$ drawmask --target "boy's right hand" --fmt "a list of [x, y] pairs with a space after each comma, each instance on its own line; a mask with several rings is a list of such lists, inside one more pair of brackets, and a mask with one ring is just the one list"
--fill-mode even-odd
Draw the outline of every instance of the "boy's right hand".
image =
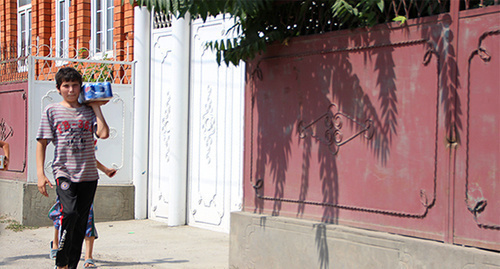
[[49, 180], [46, 176], [42, 176], [38, 178], [38, 189], [41, 194], [47, 197], [49, 196], [46, 189], [46, 184], [48, 184], [50, 188], [53, 188], [53, 186]]
[[116, 174], [117, 170], [113, 168], [112, 169], [108, 169], [106, 172], [106, 175], [111, 178]]

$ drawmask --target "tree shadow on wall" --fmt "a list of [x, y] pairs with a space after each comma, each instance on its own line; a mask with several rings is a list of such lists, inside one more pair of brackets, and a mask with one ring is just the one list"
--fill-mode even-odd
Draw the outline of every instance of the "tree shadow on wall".
[[439, 60], [439, 73], [441, 74], [437, 87], [439, 91], [439, 102], [444, 113], [444, 125], [448, 138], [457, 139], [455, 131], [464, 129], [462, 121], [463, 114], [461, 101], [457, 93], [457, 89], [461, 87], [459, 80], [454, 78], [460, 77], [457, 61], [457, 53], [456, 48], [452, 45], [456, 38], [455, 33], [451, 30], [452, 19], [449, 14], [444, 14], [442, 19], [438, 21], [434, 27], [426, 27], [421, 25], [417, 28], [421, 31], [421, 37], [429, 41], [429, 46], [438, 54]]
[[[252, 122], [253, 126], [252, 140], [257, 149], [252, 162], [256, 171], [252, 178], [261, 179], [266, 183], [256, 192], [265, 197], [265, 186], [274, 192], [266, 198], [273, 203], [272, 214], [279, 216], [284, 202], [295, 202], [297, 206], [296, 217], [303, 216], [306, 206], [323, 206], [322, 222], [336, 223], [338, 214], [338, 189], [339, 178], [337, 157], [341, 146], [332, 144], [332, 140], [338, 139], [338, 130], [331, 130], [336, 116], [330, 111], [331, 103], [335, 104], [337, 110], [347, 117], [342, 126], [343, 130], [348, 130], [352, 133], [363, 133], [366, 129], [366, 118], [371, 120], [370, 140], [361, 136], [355, 139], [365, 139], [367, 146], [384, 166], [390, 154], [391, 143], [393, 136], [397, 135], [398, 116], [395, 65], [392, 55], [393, 48], [389, 46], [375, 49], [362, 49], [350, 51], [341, 50], [328, 52], [327, 49], [336, 48], [360, 47], [364, 44], [385, 44], [390, 43], [388, 31], [382, 31], [383, 35], [378, 35], [376, 40], [371, 40], [369, 34], [357, 35], [357, 39], [350, 38], [336, 39], [323, 39], [323, 51], [306, 56], [295, 54], [261, 59], [255, 69], [253, 81], [256, 90], [253, 94]], [[362, 54], [365, 63], [374, 62], [375, 69], [368, 72], [376, 73], [375, 85], [369, 89], [363, 88], [362, 80], [368, 75], [356, 73], [354, 67], [351, 58], [352, 54]], [[286, 183], [292, 173], [300, 178], [300, 190], [295, 197], [285, 196]], [[322, 197], [307, 197], [310, 192], [310, 177], [320, 177]], [[264, 203], [262, 197], [255, 196], [255, 212], [264, 212]], [[290, 160], [299, 143], [301, 150], [301, 161]], [[374, 87], [378, 93], [378, 100], [372, 101], [366, 91], [373, 91]], [[317, 121], [307, 130], [300, 130], [299, 121], [304, 121], [304, 125]], [[319, 171], [311, 171], [311, 167], [316, 167], [312, 162], [319, 162]], [[298, 138], [303, 131], [308, 133], [302, 139]], [[311, 205], [303, 201], [314, 201]], [[330, 115], [322, 118], [326, 113]], [[376, 108], [375, 103], [381, 106]]]
[[[254, 179], [262, 179], [254, 199], [256, 212], [266, 212], [264, 200], [272, 203], [272, 215], [290, 215], [290, 206], [285, 214], [281, 211], [285, 203], [295, 204], [295, 216], [301, 218], [312, 207], [322, 207], [321, 220], [325, 223], [338, 223], [339, 209], [358, 210], [354, 207], [339, 205], [339, 157], [342, 153], [341, 145], [331, 147], [331, 141], [337, 139], [331, 129], [335, 124], [331, 104], [347, 118], [342, 128], [355, 134], [366, 132], [365, 120], [370, 119], [370, 136], [358, 136], [381, 166], [386, 166], [390, 158], [393, 141], [398, 135], [399, 120], [398, 101], [398, 79], [396, 71], [398, 67], [393, 57], [395, 48], [384, 44], [391, 44], [390, 29], [385, 29], [375, 36], [367, 32], [345, 38], [323, 39], [322, 49], [316, 49], [316, 53], [300, 53], [288, 52], [278, 56], [264, 56], [254, 65], [249, 65], [254, 75], [251, 79], [254, 87], [252, 95], [252, 141], [253, 145], [251, 163], [254, 169], [250, 176]], [[437, 63], [438, 82], [431, 98], [439, 97], [436, 118], [437, 122], [440, 107], [445, 113], [445, 127], [447, 134], [453, 135], [455, 126], [461, 128], [461, 106], [455, 91], [457, 87], [452, 75], [457, 66], [455, 52], [450, 43], [454, 36], [447, 31], [450, 23], [446, 19], [434, 26], [420, 29], [422, 40], [421, 44], [431, 50], [441, 58]], [[318, 227], [316, 240], [321, 265], [328, 264], [328, 247], [324, 228]], [[317, 176], [321, 182], [321, 196], [311, 196], [312, 181]], [[286, 183], [295, 184], [300, 179], [299, 189], [291, 192]], [[434, 197], [428, 208], [433, 206], [435, 199], [435, 182], [434, 178]], [[436, 144], [437, 140], [437, 125], [436, 121]], [[412, 64], [421, 65], [422, 61]], [[347, 50], [341, 48], [357, 48]]]

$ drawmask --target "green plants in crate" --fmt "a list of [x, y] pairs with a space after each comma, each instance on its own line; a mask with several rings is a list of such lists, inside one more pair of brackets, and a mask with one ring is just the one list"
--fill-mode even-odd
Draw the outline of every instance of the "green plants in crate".
[[[111, 60], [105, 56], [102, 60], [98, 60], [94, 62], [77, 62], [73, 65], [75, 69], [81, 72], [83, 81], [86, 82], [103, 82], [107, 81], [111, 82], [113, 79], [113, 75], [114, 73], [112, 64], [105, 62], [106, 61]], [[80, 49], [78, 55], [78, 59], [85, 59], [84, 55], [88, 51], [85, 49]]]

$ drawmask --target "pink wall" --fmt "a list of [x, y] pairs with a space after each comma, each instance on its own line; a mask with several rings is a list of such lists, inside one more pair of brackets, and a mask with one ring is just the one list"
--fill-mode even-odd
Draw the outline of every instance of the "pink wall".
[[[1, 85], [0, 86], [0, 139], [9, 143], [10, 149], [10, 156], [9, 171], [0, 171], [0, 178], [25, 181], [27, 180], [26, 172], [27, 133], [27, 101], [28, 83], [25, 82]], [[4, 155], [3, 150], [0, 154]]]
[[[442, 16], [415, 20], [412, 25], [401, 27], [397, 24], [383, 25], [370, 30], [344, 31], [316, 36], [294, 39], [286, 46], [273, 46], [261, 57], [247, 65], [244, 198], [244, 211], [318, 220], [427, 238], [453, 243], [466, 242], [473, 245], [500, 250], [500, 219], [499, 192], [499, 112], [500, 98], [498, 68], [498, 58], [488, 67], [473, 66], [480, 82], [488, 86], [476, 95], [488, 100], [478, 101], [477, 117], [484, 116], [483, 123], [477, 123], [475, 157], [487, 152], [486, 163], [479, 161], [469, 164], [469, 178], [481, 175], [482, 195], [488, 199], [488, 208], [480, 213], [491, 227], [480, 227], [469, 212], [464, 212], [464, 176], [462, 170], [466, 125], [470, 123], [465, 114], [467, 95], [463, 88], [466, 83], [467, 61], [457, 63], [457, 52], [463, 41], [456, 42], [450, 15], [446, 14]], [[491, 7], [492, 14], [477, 18], [464, 29], [470, 36], [463, 57], [468, 58], [478, 39], [484, 31], [498, 26], [494, 19], [498, 17], [499, 7]], [[489, 52], [499, 57], [498, 41]], [[482, 141], [485, 135], [492, 139], [490, 145]], [[456, 147], [456, 130], [462, 139]], [[491, 40], [499, 41], [496, 34]], [[487, 134], [478, 130], [489, 129]]]

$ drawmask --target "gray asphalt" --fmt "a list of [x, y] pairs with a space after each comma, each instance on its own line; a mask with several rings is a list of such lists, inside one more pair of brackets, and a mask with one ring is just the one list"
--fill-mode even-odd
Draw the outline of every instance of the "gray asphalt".
[[[152, 220], [131, 220], [129, 221], [120, 221], [95, 223], [100, 237], [94, 243], [94, 260], [99, 268], [181, 268], [215, 268], [219, 269], [228, 268], [229, 240], [229, 234], [187, 226], [170, 227], [165, 223]], [[28, 229], [18, 232], [6, 228], [7, 223], [0, 223], [0, 268], [41, 269], [54, 268], [54, 260], [49, 259], [49, 246], [53, 233], [53, 227], [41, 227], [32, 230]], [[83, 268], [83, 254], [78, 268]]]

